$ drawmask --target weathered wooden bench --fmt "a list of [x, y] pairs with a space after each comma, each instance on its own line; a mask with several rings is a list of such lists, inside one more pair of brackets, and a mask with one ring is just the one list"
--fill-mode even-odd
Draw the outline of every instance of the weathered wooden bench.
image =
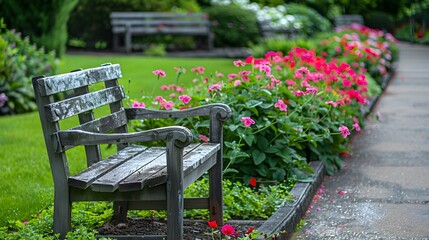
[[[67, 73], [54, 76], [33, 78], [33, 85], [54, 182], [54, 231], [63, 238], [71, 228], [71, 214], [72, 202], [85, 201], [114, 201], [114, 221], [125, 221], [128, 209], [167, 209], [167, 239], [183, 239], [183, 208], [204, 208], [209, 209], [211, 217], [219, 223], [223, 223], [222, 198], [222, 122], [229, 118], [231, 111], [229, 107], [223, 104], [214, 104], [178, 111], [163, 111], [140, 108], [124, 108], [122, 101], [125, 97], [123, 87], [117, 84], [121, 74], [120, 66], [108, 64], [101, 67]], [[185, 118], [203, 116], [210, 118], [209, 143], [192, 143], [192, 133], [185, 127], [173, 126], [137, 132], [127, 132], [127, 123], [132, 120], [172, 118]], [[183, 192], [186, 187], [208, 171], [210, 192], [207, 198], [184, 199]], [[74, 159], [67, 159], [66, 151], [81, 144], [85, 148], [87, 168], [78, 174], [70, 175], [68, 166]], [[102, 160], [100, 144], [116, 144], [118, 152]], [[165, 147], [146, 147], [130, 143], [147, 142], [161, 139], [165, 143]], [[77, 122], [75, 127], [62, 130], [63, 121]], [[110, 112], [106, 115], [95, 119], [94, 114], [101, 115], [96, 108], [107, 108], [99, 112]], [[63, 100], [57, 100], [60, 93], [67, 93]]]
[[262, 37], [264, 38], [268, 38], [272, 37], [277, 36], [283, 37], [289, 39], [295, 38], [299, 32], [298, 31], [297, 29], [293, 28], [284, 28], [286, 27], [281, 28], [277, 28], [272, 26], [271, 24], [271, 20], [266, 20], [264, 21], [258, 21], [258, 25], [259, 31]]
[[[207, 45], [208, 49], [212, 49], [214, 36], [211, 30], [211, 23], [208, 18], [208, 15], [204, 13], [185, 13], [187, 14], [164, 12], [112, 12], [110, 15], [111, 24], [113, 36], [113, 44], [114, 50], [119, 50], [123, 49], [127, 52], [132, 52], [132, 37], [135, 36], [160, 35], [173, 35], [196, 36], [201, 36], [207, 38]], [[120, 46], [120, 39], [121, 35], [123, 40], [123, 47]]]
[[363, 17], [360, 15], [342, 15], [335, 17], [335, 18], [334, 22], [336, 27], [345, 26], [351, 25], [351, 24], [355, 23], [361, 25], [365, 24], [364, 23]]

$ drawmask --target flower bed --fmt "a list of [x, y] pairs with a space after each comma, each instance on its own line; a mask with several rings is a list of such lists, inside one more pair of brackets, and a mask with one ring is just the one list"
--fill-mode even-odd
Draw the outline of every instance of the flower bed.
[[[289, 204], [283, 204], [283, 198], [289, 198], [289, 193], [281, 197], [273, 193], [273, 199], [282, 200], [278, 202], [273, 201], [275, 207], [267, 211], [254, 207], [257, 211], [250, 214], [241, 212], [234, 208], [230, 217], [243, 216], [248, 219], [264, 215], [263, 217], [278, 216], [274, 211], [279, 208], [282, 216], [287, 216], [290, 209], [297, 212], [294, 216], [301, 214], [308, 204], [308, 198], [301, 197], [303, 193], [309, 196], [316, 187], [315, 176], [320, 176], [321, 167], [311, 168], [312, 160], [321, 160], [329, 174], [342, 167], [340, 155], [347, 152], [348, 135], [364, 127], [363, 120], [370, 106], [370, 100], [380, 94], [380, 82], [377, 78], [386, 79], [386, 74], [392, 70], [391, 63], [394, 59], [394, 43], [379, 32], [364, 28], [356, 28], [328, 37], [326, 41], [321, 40], [321, 47], [317, 49], [292, 48], [289, 53], [269, 52], [262, 58], [250, 57], [232, 62], [238, 69], [233, 73], [206, 73], [202, 65], [191, 69], [177, 68], [176, 85], [160, 85], [166, 94], [162, 96], [146, 96], [141, 99], [130, 99], [131, 107], [147, 107], [157, 109], [183, 109], [214, 102], [220, 102], [230, 105], [233, 111], [233, 118], [224, 125], [225, 155], [225, 178], [231, 179], [231, 186], [226, 186], [225, 202], [234, 206], [241, 199], [253, 199], [252, 194], [262, 196], [264, 187], [260, 184], [278, 186], [288, 180], [294, 183], [308, 181], [303, 185], [298, 183], [291, 193], [296, 193], [298, 187], [302, 189], [299, 199]], [[52, 210], [47, 210], [29, 222], [13, 222], [10, 228], [0, 229], [0, 238], [16, 239], [23, 235], [35, 238], [56, 239], [50, 233], [49, 227], [52, 222]], [[75, 232], [70, 233], [69, 239], [95, 235], [92, 230], [108, 219], [112, 214], [107, 205], [87, 204], [72, 210], [81, 212], [74, 221]], [[208, 141], [207, 131], [208, 121], [202, 118], [197, 122], [184, 119], [176, 123], [190, 128], [198, 141]], [[260, 228], [259, 232], [291, 231], [286, 219], [275, 219], [279, 224], [268, 230], [267, 224]], [[166, 120], [136, 122], [132, 127], [136, 130], [140, 130], [164, 125]], [[188, 190], [188, 196], [205, 195], [204, 184], [197, 185]], [[153, 87], [159, 86], [162, 79], [168, 77], [161, 68], [152, 72], [158, 80]], [[251, 190], [230, 191], [237, 181], [249, 186]], [[184, 84], [182, 77], [184, 73], [193, 75], [189, 80], [194, 84]], [[205, 217], [204, 213], [190, 212], [188, 217]], [[255, 205], [270, 205], [256, 199]], [[296, 224], [296, 218], [292, 217], [291, 223]], [[11, 229], [16, 232], [8, 234]]]

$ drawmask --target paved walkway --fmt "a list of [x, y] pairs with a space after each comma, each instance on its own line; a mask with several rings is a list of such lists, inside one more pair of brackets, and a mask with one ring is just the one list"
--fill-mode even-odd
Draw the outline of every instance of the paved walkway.
[[397, 72], [372, 112], [382, 114], [379, 121], [374, 116], [367, 121], [366, 129], [353, 137], [352, 142], [353, 155], [345, 160], [345, 168], [333, 176], [326, 178], [315, 202], [305, 218], [305, 225], [298, 232], [294, 234], [293, 239], [429, 239], [429, 47], [405, 44], [400, 44], [400, 57]]

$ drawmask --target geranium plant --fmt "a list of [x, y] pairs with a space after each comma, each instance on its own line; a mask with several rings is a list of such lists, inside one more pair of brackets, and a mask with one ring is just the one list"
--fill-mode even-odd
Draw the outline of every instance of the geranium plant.
[[[225, 103], [231, 107], [233, 112], [231, 120], [227, 122], [224, 131], [226, 173], [233, 177], [256, 176], [265, 179], [284, 180], [291, 176], [305, 177], [304, 172], [312, 172], [307, 161], [314, 160], [324, 161], [330, 173], [341, 166], [341, 161], [337, 154], [347, 150], [344, 144], [347, 136], [343, 134], [346, 128], [351, 130], [361, 126], [363, 116], [361, 106], [367, 104], [367, 82], [364, 74], [354, 71], [349, 64], [335, 60], [329, 61], [322, 57], [316, 55], [314, 51], [301, 48], [293, 48], [285, 57], [280, 53], [270, 52], [260, 59], [250, 57], [232, 62], [238, 68], [236, 73], [223, 74], [218, 72], [212, 75], [206, 75], [202, 66], [190, 70], [195, 74], [193, 87], [186, 89], [179, 85], [161, 86], [162, 90], [171, 91], [169, 99], [159, 96], [144, 105], [148, 107], [163, 109], [182, 109], [215, 102]], [[183, 119], [178, 124], [187, 126], [193, 130], [197, 140], [207, 135], [207, 120]], [[147, 125], [147, 123], [139, 123], [134, 127], [139, 128]]]

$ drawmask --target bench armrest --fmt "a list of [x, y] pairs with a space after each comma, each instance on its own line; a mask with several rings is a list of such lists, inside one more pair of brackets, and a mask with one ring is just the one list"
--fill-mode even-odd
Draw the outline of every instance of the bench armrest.
[[220, 121], [224, 121], [230, 118], [231, 114], [231, 110], [229, 106], [224, 104], [218, 103], [216, 104], [209, 104], [202, 106], [187, 109], [183, 110], [154, 110], [143, 108], [127, 108], [125, 109], [127, 117], [130, 120], [150, 119], [159, 118], [181, 118], [203, 116], [207, 116], [216, 117]]
[[116, 144], [121, 143], [146, 142], [159, 140], [168, 141], [166, 142], [173, 141], [175, 146], [182, 148], [188, 145], [192, 142], [193, 136], [190, 130], [184, 127], [178, 126], [174, 126], [170, 127], [166, 127], [131, 133], [112, 133], [114, 134], [97, 133], [79, 130], [66, 130], [55, 133], [54, 136], [57, 140], [57, 152], [61, 152], [69, 148], [80, 145]]

